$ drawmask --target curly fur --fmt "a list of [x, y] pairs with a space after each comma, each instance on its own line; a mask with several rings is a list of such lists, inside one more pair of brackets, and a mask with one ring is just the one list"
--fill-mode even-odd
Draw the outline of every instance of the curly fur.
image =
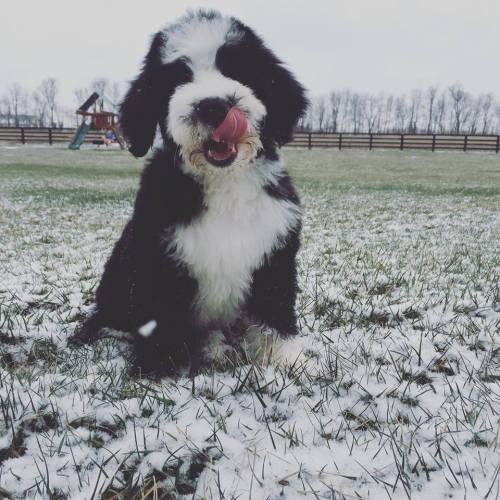
[[[103, 328], [108, 327], [133, 333], [136, 367], [142, 372], [161, 374], [174, 372], [183, 367], [197, 367], [210, 339], [223, 335], [239, 339], [256, 324], [273, 329], [282, 337], [297, 334], [295, 302], [297, 292], [296, 273], [296, 256], [299, 246], [301, 211], [298, 198], [278, 153], [278, 147], [289, 140], [296, 122], [307, 106], [303, 88], [254, 32], [239, 21], [213, 12], [198, 11], [189, 13], [176, 23], [167, 26], [154, 35], [141, 72], [133, 82], [121, 106], [121, 126], [135, 156], [144, 156], [151, 147], [159, 128], [163, 146], [154, 152], [143, 172], [132, 216], [111, 254], [96, 293], [95, 308], [73, 340], [87, 342], [98, 338]], [[205, 98], [214, 98], [240, 108], [248, 123], [247, 134], [238, 141], [236, 156], [227, 167], [215, 166], [203, 152], [213, 128], [196, 114], [196, 105]]]

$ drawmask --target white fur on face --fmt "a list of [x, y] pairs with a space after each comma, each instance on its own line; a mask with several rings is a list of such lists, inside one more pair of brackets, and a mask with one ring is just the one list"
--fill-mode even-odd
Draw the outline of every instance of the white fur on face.
[[282, 238], [300, 221], [300, 208], [291, 202], [272, 198], [262, 187], [270, 182], [277, 182], [283, 168], [282, 163], [257, 160], [253, 169], [238, 169], [231, 175], [210, 177], [205, 180], [205, 203], [207, 208], [199, 218], [187, 225], [178, 225], [169, 239], [169, 251], [181, 262], [186, 265], [191, 276], [198, 280], [198, 292], [194, 305], [194, 314], [198, 325], [204, 327], [217, 327], [230, 324], [237, 318], [252, 282], [252, 272], [261, 266], [265, 257], [281, 245]]
[[167, 43], [163, 50], [162, 59], [165, 64], [172, 62], [180, 57], [189, 59], [193, 69], [200, 70], [211, 68], [215, 66], [215, 58], [218, 48], [227, 41], [236, 41], [241, 35], [231, 27], [233, 23], [230, 18], [217, 15], [212, 18], [202, 17], [196, 14], [188, 14], [177, 23], [165, 27], [163, 31], [166, 35]]
[[259, 123], [266, 114], [265, 106], [253, 94], [249, 88], [234, 80], [225, 77], [219, 72], [215, 70], [206, 70], [194, 74], [194, 81], [178, 87], [170, 100], [167, 127], [170, 134], [176, 144], [183, 146], [207, 140], [210, 132], [203, 126], [192, 123], [191, 116], [194, 104], [205, 98], [214, 97], [233, 100], [244, 113], [248, 123], [248, 135], [257, 135]]
[[181, 57], [193, 72], [193, 81], [179, 86], [175, 91], [170, 100], [166, 126], [169, 134], [176, 144], [180, 146], [182, 156], [187, 166], [203, 173], [209, 171], [214, 174], [222, 172], [220, 168], [214, 167], [204, 159], [203, 144], [209, 139], [211, 131], [193, 119], [193, 109], [197, 102], [207, 98], [220, 98], [232, 102], [242, 110], [247, 120], [248, 126], [247, 134], [242, 140], [235, 163], [241, 164], [250, 162], [256, 155], [261, 146], [259, 138], [259, 126], [266, 114], [265, 106], [253, 93], [251, 89], [237, 81], [226, 77], [218, 70], [215, 63], [217, 51], [224, 43], [237, 40], [241, 35], [234, 27], [232, 19], [221, 16], [215, 16], [211, 18], [190, 15], [174, 25], [168, 27], [164, 30], [166, 42], [162, 55], [163, 63], [170, 63]]

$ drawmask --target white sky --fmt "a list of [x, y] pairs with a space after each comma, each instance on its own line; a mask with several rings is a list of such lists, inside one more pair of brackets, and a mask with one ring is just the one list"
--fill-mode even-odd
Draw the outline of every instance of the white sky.
[[189, 7], [213, 7], [239, 18], [257, 31], [289, 66], [313, 94], [321, 94], [333, 89], [347, 88], [364, 92], [402, 92], [436, 83], [446, 86], [459, 81], [473, 93], [491, 92], [500, 95], [500, 0], [213, 0], [209, 2], [202, 0], [2, 0], [1, 15], [4, 20], [0, 32], [0, 95], [15, 80], [33, 90], [42, 79], [51, 76], [59, 79], [63, 103], [73, 106], [73, 88], [86, 86], [95, 76], [126, 82], [136, 74], [147, 47], [150, 34], [167, 22], [174, 20]]

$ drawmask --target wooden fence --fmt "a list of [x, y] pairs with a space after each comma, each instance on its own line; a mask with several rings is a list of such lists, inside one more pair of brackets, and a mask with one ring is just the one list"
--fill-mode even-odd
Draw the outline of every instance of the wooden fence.
[[[432, 150], [491, 151], [499, 154], [500, 148], [500, 135], [453, 135], [431, 134], [385, 134], [377, 133], [369, 134], [335, 133], [305, 133], [299, 132], [294, 135], [293, 141], [288, 145], [293, 147], [318, 148], [335, 148], [339, 150], [353, 148], [377, 149], [381, 148], [402, 150], [409, 149]], [[69, 143], [75, 134], [75, 129], [69, 128], [54, 128], [0, 127], [0, 141], [14, 142], [23, 144], [30, 143], [46, 143], [50, 144], [63, 143]], [[92, 131], [87, 134], [84, 142], [88, 144], [101, 139], [103, 134], [100, 132]]]
[[500, 149], [500, 135], [454, 135], [432, 134], [387, 134], [381, 133], [363, 134], [341, 133], [296, 133], [289, 146], [304, 147], [310, 149], [318, 147], [342, 149], [355, 148], [379, 149], [379, 148], [404, 150], [409, 149], [432, 150], [489, 151], [499, 153]]
[[[44, 128], [22, 127], [0, 127], [0, 142], [3, 141], [25, 144], [30, 143], [47, 143], [51, 145], [59, 143], [68, 143], [73, 139], [76, 129], [72, 128]], [[90, 131], [86, 136], [84, 142], [91, 145], [95, 141], [101, 140], [104, 132]]]

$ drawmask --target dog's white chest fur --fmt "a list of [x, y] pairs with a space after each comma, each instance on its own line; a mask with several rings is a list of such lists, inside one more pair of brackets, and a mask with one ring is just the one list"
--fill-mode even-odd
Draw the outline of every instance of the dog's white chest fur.
[[205, 199], [206, 209], [199, 218], [185, 226], [178, 226], [174, 232], [171, 245], [174, 255], [186, 265], [191, 276], [198, 280], [198, 292], [194, 305], [194, 312], [197, 323], [201, 326], [228, 324], [236, 318], [251, 284], [252, 274], [263, 262], [264, 258], [280, 245], [282, 239], [290, 229], [296, 225], [300, 215], [300, 208], [291, 202], [273, 198], [263, 188], [266, 178], [269, 179], [269, 172], [264, 173], [254, 164], [225, 174], [213, 176], [205, 185]]

